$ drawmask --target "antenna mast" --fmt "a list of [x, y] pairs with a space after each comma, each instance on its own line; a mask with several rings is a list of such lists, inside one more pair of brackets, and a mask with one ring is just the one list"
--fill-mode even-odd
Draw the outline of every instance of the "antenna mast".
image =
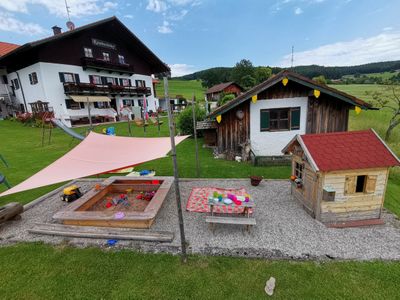
[[292, 45], [291, 60], [291, 70], [293, 68], [294, 60], [294, 46]]
[[70, 8], [67, 3], [67, 0], [65, 0], [65, 5], [68, 18], [69, 21], [71, 21], [70, 16]]

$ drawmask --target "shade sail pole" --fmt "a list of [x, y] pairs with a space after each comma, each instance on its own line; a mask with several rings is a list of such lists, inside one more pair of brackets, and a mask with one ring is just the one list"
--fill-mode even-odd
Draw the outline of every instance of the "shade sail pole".
[[89, 124], [90, 124], [89, 131], [93, 130], [92, 129], [92, 122], [91, 115], [90, 106], [89, 97], [87, 97], [88, 112]]
[[169, 100], [168, 89], [168, 77], [163, 77], [164, 85], [164, 91], [165, 97], [167, 104], [168, 117], [169, 129], [171, 144], [171, 154], [173, 162], [174, 174], [174, 178], [176, 201], [178, 214], [180, 234], [181, 244], [181, 249], [182, 251], [181, 256], [182, 262], [187, 263], [186, 242], [184, 229], [184, 225], [182, 209], [180, 193], [179, 182], [178, 168], [176, 155], [175, 138], [175, 132], [173, 123], [172, 118], [172, 113]]
[[196, 168], [196, 175], [198, 179], [200, 176], [199, 156], [198, 150], [197, 135], [196, 122], [197, 124], [196, 118], [196, 114], [195, 110], [196, 102], [195, 94], [193, 92], [192, 101], [192, 107], [193, 123], [193, 127], [195, 143], [195, 150]]

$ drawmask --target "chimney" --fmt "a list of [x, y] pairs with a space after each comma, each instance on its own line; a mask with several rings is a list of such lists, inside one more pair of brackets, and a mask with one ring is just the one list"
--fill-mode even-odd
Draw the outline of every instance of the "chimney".
[[61, 28], [55, 25], [55, 26], [52, 27], [52, 28], [54, 35], [57, 35], [62, 33]]

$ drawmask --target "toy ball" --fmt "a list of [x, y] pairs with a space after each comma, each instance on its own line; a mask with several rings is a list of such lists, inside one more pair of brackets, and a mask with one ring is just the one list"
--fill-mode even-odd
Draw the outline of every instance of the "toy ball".
[[249, 197], [246, 197], [245, 200], [245, 202], [249, 202], [250, 201]]
[[221, 202], [223, 198], [222, 195], [218, 195], [219, 202], [220, 200]]
[[111, 202], [107, 202], [106, 204], [106, 208], [110, 208], [112, 206]]
[[119, 197], [120, 199], [124, 199], [126, 196], [126, 194], [120, 194]]
[[213, 198], [218, 198], [218, 192], [214, 191], [213, 194]]
[[294, 181], [297, 177], [295, 175], [291, 175], [290, 178], [291, 181]]
[[138, 194], [136, 197], [136, 199], [140, 199], [139, 200], [143, 198], [143, 194]]

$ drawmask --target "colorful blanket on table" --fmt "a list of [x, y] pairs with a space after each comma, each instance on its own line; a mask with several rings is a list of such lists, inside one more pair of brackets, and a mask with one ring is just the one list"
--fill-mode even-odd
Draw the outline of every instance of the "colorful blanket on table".
[[[193, 188], [188, 200], [187, 203], [186, 210], [192, 212], [197, 212], [206, 213], [210, 212], [210, 208], [208, 204], [208, 197], [213, 195], [215, 191], [221, 194], [225, 194], [230, 193], [239, 196], [243, 196], [247, 193], [244, 188], [236, 189], [226, 189], [211, 187], [203, 187], [199, 188]], [[237, 214], [243, 213], [244, 207], [231, 205], [225, 205], [223, 206], [214, 206], [214, 213]]]

